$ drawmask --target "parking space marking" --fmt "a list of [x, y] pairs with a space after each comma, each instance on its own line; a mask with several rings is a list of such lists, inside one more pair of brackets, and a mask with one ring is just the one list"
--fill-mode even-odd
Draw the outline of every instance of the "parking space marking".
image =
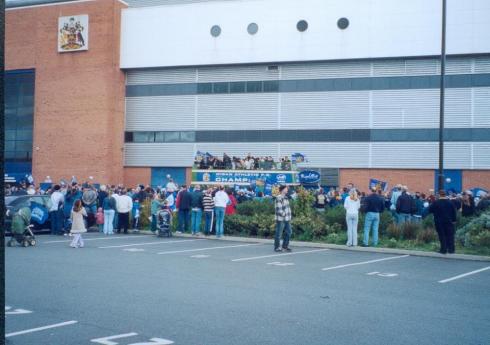
[[69, 321], [51, 325], [25, 330], [6, 334], [5, 337], [11, 337], [24, 334], [36, 332], [48, 329], [56, 328], [70, 325], [78, 323], [78, 321], [71, 320], [73, 321]]
[[145, 249], [139, 248], [125, 248], [127, 249], [123, 249], [123, 251], [134, 252], [141, 252], [145, 251]]
[[240, 245], [229, 246], [211, 247], [195, 249], [184, 250], [176, 251], [170, 251], [156, 253], [160, 255], [182, 253], [199, 251], [212, 250], [218, 249], [235, 248], [240, 247], [253, 246], [262, 245], [262, 243], [256, 243], [252, 244], [248, 244]]
[[270, 262], [272, 263], [267, 263], [267, 265], [282, 266], [291, 266], [295, 265], [294, 263], [282, 262]]
[[29, 314], [34, 312], [28, 310], [22, 309], [18, 309], [12, 310], [12, 307], [8, 306], [5, 306], [5, 315], [12, 315]]
[[[131, 337], [139, 335], [137, 334], [139, 333], [132, 332], [130, 333], [123, 334], [111, 336], [101, 338], [93, 339], [90, 341], [92, 342], [104, 345], [117, 345], [120, 343], [116, 342], [112, 341], [112, 340]], [[129, 344], [130, 345], [170, 345], [175, 343], [171, 340], [159, 338], [152, 338], [151, 337], [150, 342], [145, 342], [143, 343], [141, 342]]]
[[382, 277], [395, 277], [399, 275], [396, 273], [383, 273], [375, 271], [376, 272], [372, 272], [365, 274], [368, 275], [369, 275], [373, 276], [374, 275]]
[[354, 263], [336, 266], [324, 268], [321, 269], [324, 271], [331, 270], [348, 267], [362, 265], [378, 262], [397, 259], [408, 257], [410, 256], [408, 255], [402, 255], [400, 256], [389, 257], [385, 258], [372, 260], [361, 262]]
[[330, 249], [318, 249], [316, 250], [304, 251], [294, 252], [290, 252], [279, 254], [261, 256], [233, 259], [230, 261], [235, 262], [254, 260], [265, 258], [273, 257], [290, 255], [303, 254], [319, 252], [326, 251]]
[[438, 281], [440, 283], [445, 283], [459, 279], [464, 277], [482, 272], [490, 269], [490, 266], [489, 266], [476, 270], [466, 273], [456, 276], [442, 280]]
[[198, 259], [203, 258], [207, 258], [211, 256], [209, 255], [203, 255], [201, 254], [199, 255], [200, 254], [191, 256], [191, 258], [200, 258]]
[[[90, 238], [84, 238], [84, 241], [105, 240], [124, 239], [135, 239], [135, 237], [131, 236], [113, 236], [109, 235], [110, 237]], [[41, 242], [42, 244], [57, 243], [67, 243], [72, 241], [70, 240], [58, 240], [54, 241], [51, 241]], [[155, 235], [138, 235], [138, 237], [155, 237]]]
[[195, 239], [191, 240], [182, 240], [170, 241], [152, 242], [148, 242], [144, 243], [120, 245], [109, 246], [97, 247], [100, 249], [121, 248], [131, 247], [134, 246], [151, 245], [164, 244], [173, 243], [188, 242], [197, 241], [201, 241], [201, 239]]

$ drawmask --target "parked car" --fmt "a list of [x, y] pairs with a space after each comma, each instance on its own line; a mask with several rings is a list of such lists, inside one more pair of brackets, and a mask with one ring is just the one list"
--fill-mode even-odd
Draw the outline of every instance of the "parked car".
[[34, 227], [33, 228], [34, 233], [50, 232], [49, 210], [52, 204], [49, 195], [20, 195], [18, 196], [9, 196], [5, 197], [6, 216], [5, 217], [5, 233], [10, 235], [10, 232], [13, 214], [23, 207], [30, 207], [32, 212], [31, 219], [31, 223]]

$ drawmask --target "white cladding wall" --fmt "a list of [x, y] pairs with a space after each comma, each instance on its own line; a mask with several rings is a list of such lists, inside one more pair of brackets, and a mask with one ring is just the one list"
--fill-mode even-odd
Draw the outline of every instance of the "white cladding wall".
[[[434, 142], [424, 142], [406, 143], [402, 142], [350, 143], [340, 142], [318, 143], [310, 143], [299, 142], [295, 143], [227, 143], [171, 144], [129, 143], [125, 145], [125, 166], [176, 167], [190, 166], [197, 150], [210, 152], [215, 155], [222, 155], [225, 151], [228, 155], [244, 157], [248, 152], [260, 156], [273, 156], [276, 160], [286, 155], [290, 156], [293, 152], [300, 152], [306, 155], [309, 161], [303, 167], [356, 168], [377, 168], [436, 169], [438, 165], [438, 144]], [[445, 169], [490, 169], [490, 142], [475, 143], [461, 142], [447, 142], [445, 146]]]
[[[120, 62], [121, 68], [134, 68], [272, 62], [302, 61], [436, 55], [440, 54], [441, 10], [441, 0], [301, 0], [250, 0], [246, 1], [215, 1], [165, 6], [124, 9], [122, 15], [121, 47]], [[447, 35], [447, 54], [490, 53], [490, 0], [448, 0]], [[347, 17], [351, 23], [347, 29], [341, 30], [336, 26], [340, 17]], [[309, 26], [307, 31], [301, 33], [295, 28], [298, 20], [306, 20]], [[247, 34], [247, 26], [254, 21], [260, 27], [256, 35]], [[216, 39], [210, 35], [210, 28], [214, 25], [220, 25], [222, 32]]]

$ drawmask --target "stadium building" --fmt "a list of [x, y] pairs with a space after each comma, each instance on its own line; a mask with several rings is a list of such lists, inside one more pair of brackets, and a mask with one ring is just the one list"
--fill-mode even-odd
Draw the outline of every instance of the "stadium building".
[[[320, 171], [323, 185], [344, 185], [351, 182], [365, 190], [371, 177], [392, 184], [403, 183], [424, 193], [435, 187], [438, 163], [439, 98], [442, 0], [215, 0], [130, 0], [28, 1], [6, 0], [6, 113], [6, 173], [17, 180], [31, 172], [38, 183], [49, 175], [55, 180], [75, 175], [80, 181], [92, 176], [99, 182], [163, 185], [168, 173], [180, 182], [189, 181], [191, 168], [196, 151], [235, 156], [272, 156], [276, 159], [299, 152], [308, 158], [302, 167]], [[476, 186], [490, 189], [490, 11], [490, 2], [486, 0], [448, 0], [445, 129], [445, 167], [448, 186], [458, 190]]]

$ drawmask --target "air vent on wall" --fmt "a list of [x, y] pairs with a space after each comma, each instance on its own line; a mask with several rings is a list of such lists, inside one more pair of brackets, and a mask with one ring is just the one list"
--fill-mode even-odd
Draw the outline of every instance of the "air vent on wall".
[[279, 69], [280, 68], [276, 65], [269, 65], [268, 67], [267, 65], [267, 70], [270, 71], [278, 71]]

